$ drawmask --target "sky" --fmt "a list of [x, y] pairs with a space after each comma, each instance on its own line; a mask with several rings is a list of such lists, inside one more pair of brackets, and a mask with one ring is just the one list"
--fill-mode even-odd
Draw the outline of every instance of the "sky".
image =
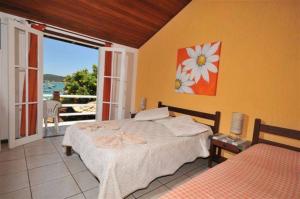
[[58, 75], [65, 76], [85, 67], [91, 71], [93, 64], [98, 64], [98, 50], [77, 45], [48, 38], [44, 38], [44, 74], [53, 74]]

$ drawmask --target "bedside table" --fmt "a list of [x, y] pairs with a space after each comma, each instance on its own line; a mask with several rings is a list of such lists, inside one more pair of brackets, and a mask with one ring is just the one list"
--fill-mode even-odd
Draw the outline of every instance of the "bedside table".
[[224, 150], [237, 154], [244, 150], [246, 150], [251, 144], [251, 142], [244, 140], [241, 139], [237, 141], [235, 141], [231, 139], [226, 135], [222, 134], [216, 134], [212, 136], [211, 135], [210, 156], [208, 164], [209, 167], [212, 167], [212, 163], [213, 161], [219, 163], [220, 163], [226, 160], [226, 158], [221, 156], [221, 150]]

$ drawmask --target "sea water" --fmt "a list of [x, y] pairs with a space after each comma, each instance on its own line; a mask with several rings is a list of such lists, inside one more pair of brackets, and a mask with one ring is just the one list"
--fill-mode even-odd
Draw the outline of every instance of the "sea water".
[[43, 85], [43, 94], [52, 94], [54, 90], [55, 91], [59, 91], [61, 95], [62, 94], [64, 93], [64, 89], [65, 85], [64, 82], [44, 82]]

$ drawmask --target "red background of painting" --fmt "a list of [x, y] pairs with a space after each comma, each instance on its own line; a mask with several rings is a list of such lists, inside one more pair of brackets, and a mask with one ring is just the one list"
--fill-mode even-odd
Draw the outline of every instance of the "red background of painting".
[[[215, 96], [216, 94], [217, 84], [219, 69], [219, 61], [215, 62], [212, 63], [218, 68], [218, 73], [213, 73], [209, 71], [208, 70], [209, 76], [209, 82], [207, 82], [201, 77], [199, 81], [191, 87], [193, 89], [194, 93], [200, 95], [204, 95]], [[176, 70], [179, 64], [181, 64], [183, 68], [184, 67], [182, 64], [183, 61], [189, 58], [188, 54], [187, 53], [186, 48], [180, 48], [182, 49], [178, 49], [177, 58], [177, 63]], [[215, 54], [220, 56], [221, 42], [220, 45]], [[217, 42], [212, 42], [211, 45], [215, 44]], [[194, 46], [190, 48], [193, 48], [195, 51], [195, 46]], [[202, 49], [203, 45], [203, 43], [201, 46]]]

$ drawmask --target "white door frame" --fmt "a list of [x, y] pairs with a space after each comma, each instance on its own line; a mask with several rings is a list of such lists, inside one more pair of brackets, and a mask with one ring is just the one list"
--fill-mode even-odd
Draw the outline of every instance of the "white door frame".
[[[43, 55], [42, 51], [43, 47], [43, 40], [42, 42], [43, 34], [41, 31], [36, 30], [32, 28], [26, 24], [21, 24], [11, 19], [8, 22], [8, 62], [9, 70], [8, 68], [9, 86], [9, 147], [11, 148], [31, 142], [42, 138], [43, 134], [42, 121], [43, 100], [42, 95], [43, 69]], [[15, 66], [15, 28], [25, 31], [25, 47], [25, 64], [21, 66]], [[25, 102], [15, 102], [15, 68], [21, 68], [25, 70], [26, 88], [26, 98]], [[16, 139], [16, 129], [15, 118], [16, 116], [15, 111], [16, 107], [22, 105], [26, 105], [26, 133], [25, 137], [20, 138]], [[38, 36], [38, 64], [37, 68], [33, 68], [29, 67], [28, 59], [29, 51], [28, 44], [29, 46], [29, 34], [32, 33]], [[29, 89], [28, 80], [28, 69], [37, 70], [38, 85], [37, 86], [37, 102], [28, 102], [28, 87]], [[37, 104], [37, 130], [36, 134], [29, 136], [28, 133], [28, 122], [30, 118], [28, 118], [28, 110], [29, 104]]]
[[113, 46], [118, 48], [122, 48], [125, 49], [126, 53], [129, 53], [133, 55], [134, 57], [133, 63], [132, 68], [133, 66], [132, 83], [132, 89], [130, 111], [131, 113], [135, 113], [136, 112], [135, 108], [136, 94], [136, 88], [137, 72], [138, 58], [138, 54], [139, 50], [135, 48], [134, 48], [119, 44], [115, 44]]
[[[120, 83], [118, 101], [117, 103], [118, 107], [117, 119], [123, 119], [124, 117], [124, 109], [125, 95], [124, 91], [125, 87], [125, 60], [126, 52], [124, 48], [106, 47], [100, 47], [99, 50], [99, 58], [97, 84], [97, 92], [96, 113], [96, 120], [98, 121], [102, 121], [103, 102], [104, 103], [108, 103], [110, 104], [114, 102], [104, 102], [103, 99], [104, 80], [105, 60], [105, 56], [106, 52], [117, 52], [121, 53], [120, 72]], [[112, 59], [113, 61], [113, 56]]]

